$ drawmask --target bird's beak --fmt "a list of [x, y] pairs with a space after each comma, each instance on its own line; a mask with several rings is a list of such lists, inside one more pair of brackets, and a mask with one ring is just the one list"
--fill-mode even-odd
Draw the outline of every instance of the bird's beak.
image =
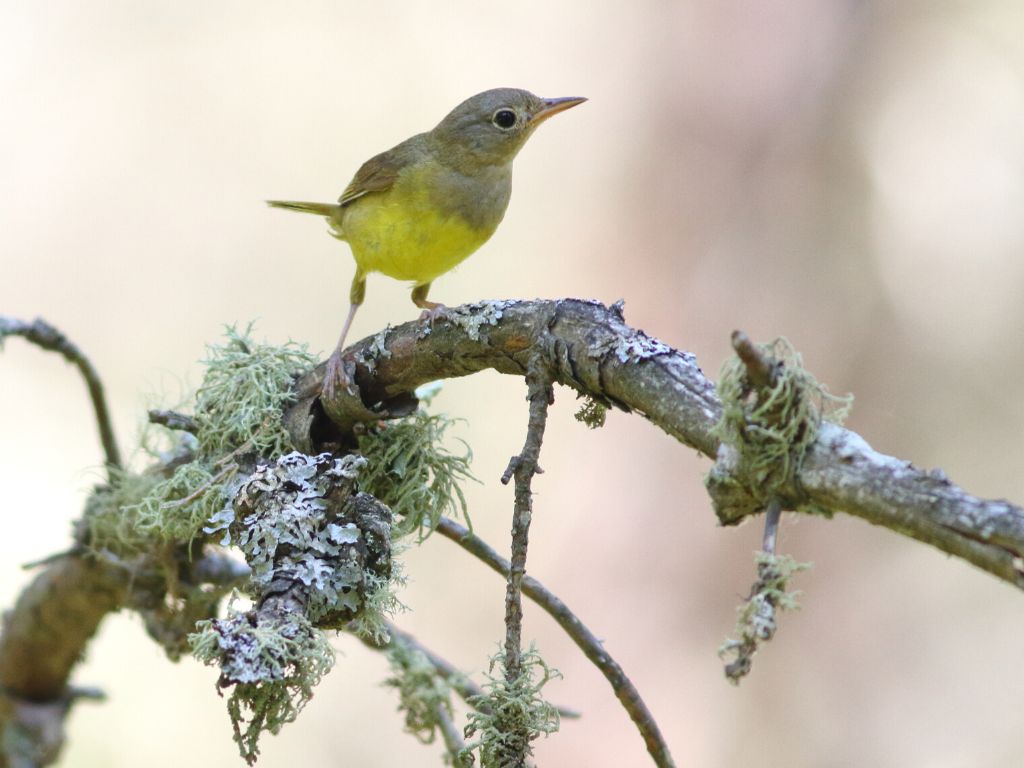
[[529, 122], [532, 126], [536, 126], [550, 117], [584, 102], [588, 99], [584, 97], [562, 97], [560, 98], [543, 99], [543, 107], [531, 117]]

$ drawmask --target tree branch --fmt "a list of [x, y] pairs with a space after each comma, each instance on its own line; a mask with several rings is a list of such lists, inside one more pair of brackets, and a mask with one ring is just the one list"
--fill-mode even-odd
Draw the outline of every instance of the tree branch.
[[[620, 702], [637, 727], [655, 764], [661, 768], [672, 768], [674, 764], [667, 745], [652, 715], [632, 682], [600, 641], [572, 611], [569, 607], [539, 581], [529, 576], [523, 576], [522, 592], [549, 614], [607, 679]], [[493, 570], [507, 578], [510, 571], [510, 563], [479, 537], [448, 518], [441, 518], [436, 531], [465, 549]]]
[[[345, 353], [356, 383], [354, 395], [344, 392], [329, 407], [332, 411], [365, 412], [378, 420], [408, 409], [410, 393], [428, 381], [468, 375], [486, 369], [523, 377], [531, 355], [539, 354], [552, 373], [553, 380], [601, 402], [636, 411], [680, 442], [729, 465], [729, 448], [719, 457], [719, 443], [712, 431], [722, 411], [713, 387], [689, 353], [678, 351], [626, 325], [620, 313], [599, 303], [575, 300], [483, 302], [452, 309], [430, 329], [420, 322], [407, 323], [356, 343]], [[1024, 589], [1024, 509], [1008, 502], [980, 500], [950, 482], [941, 471], [925, 472], [907, 462], [874, 451], [859, 434], [825, 423], [790, 486], [782, 489], [785, 508], [803, 512], [824, 509], [848, 513], [932, 545]], [[294, 439], [311, 450], [344, 440], [356, 421], [329, 422], [317, 396], [324, 371], [322, 365], [297, 385], [299, 399], [287, 416]], [[722, 524], [731, 525], [761, 511], [761, 504], [750, 494], [720, 490], [712, 498]]]
[[46, 350], [57, 352], [69, 362], [77, 367], [87, 385], [108, 467], [116, 469], [121, 468], [121, 456], [114, 434], [101, 380], [97, 372], [87, 357], [64, 334], [41, 318], [29, 323], [0, 315], [0, 341], [6, 336], [20, 336]]
[[514, 477], [515, 496], [512, 529], [511, 561], [507, 574], [506, 608], [505, 673], [510, 683], [521, 675], [522, 604], [521, 599], [522, 583], [525, 572], [528, 547], [529, 530], [532, 518], [532, 477], [543, 472], [538, 463], [546, 423], [548, 407], [553, 400], [550, 377], [536, 357], [530, 361], [526, 379], [528, 388], [529, 412], [527, 435], [521, 453], [512, 457], [500, 481], [505, 485]]
[[[447, 683], [451, 690], [472, 708], [481, 712], [492, 712], [485, 691], [448, 661], [417, 640], [413, 635], [400, 629], [391, 622], [387, 620], [388, 642], [380, 642], [371, 636], [360, 634], [353, 635], [371, 649], [382, 651], [404, 647], [422, 654], [433, 668], [435, 673]], [[436, 705], [432, 710], [452, 765], [470, 767], [474, 761], [462, 753], [466, 745], [445, 706]], [[579, 713], [569, 709], [558, 707], [560, 717], [579, 718]]]
[[[299, 401], [286, 414], [296, 445], [308, 453], [348, 440], [359, 420], [394, 417], [415, 407], [414, 388], [432, 380], [466, 375], [488, 368], [511, 375], [526, 375], [531, 360], [550, 373], [551, 379], [601, 403], [637, 412], [687, 446], [717, 460], [716, 467], [729, 468], [731, 448], [720, 445], [713, 431], [722, 410], [713, 387], [689, 353], [677, 351], [626, 325], [617, 307], [609, 308], [593, 301], [486, 302], [453, 309], [432, 327], [412, 322], [357, 343], [345, 355], [357, 389], [323, 405], [318, 398], [323, 366], [295, 386]], [[842, 511], [935, 546], [1024, 589], [1024, 510], [1010, 502], [979, 499], [950, 482], [940, 470], [928, 472], [874, 450], [855, 432], [824, 423], [791, 482], [778, 493], [784, 509]], [[123, 606], [141, 588], [137, 571], [72, 553], [48, 563], [4, 617], [0, 649], [0, 721], [16, 722], [11, 713], [23, 703], [43, 705], [66, 713], [68, 675], [103, 616]], [[109, 466], [118, 467], [120, 460], [99, 381], [87, 359], [57, 331], [42, 321], [28, 324], [0, 317], [0, 335], [21, 335], [73, 362], [87, 379]], [[712, 499], [720, 521], [730, 525], [761, 511], [763, 504], [743, 489], [711, 486]], [[593, 639], [592, 651], [605, 674], [622, 674], [609, 658], [598, 654], [599, 642]], [[532, 597], [533, 579], [523, 576], [522, 591]]]

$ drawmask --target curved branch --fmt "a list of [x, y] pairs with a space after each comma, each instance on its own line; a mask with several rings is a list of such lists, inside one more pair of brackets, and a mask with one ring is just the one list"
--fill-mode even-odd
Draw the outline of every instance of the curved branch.
[[[625, 324], [618, 307], [577, 300], [539, 301], [483, 302], [452, 309], [431, 327], [417, 321], [381, 332], [350, 347], [345, 356], [354, 374], [355, 392], [342, 392], [333, 402], [320, 404], [318, 393], [324, 369], [322, 365], [298, 384], [299, 399], [288, 415], [294, 440], [311, 449], [343, 440], [358, 420], [353, 414], [378, 419], [409, 411], [410, 394], [417, 387], [433, 380], [463, 376], [486, 369], [525, 377], [530, 356], [538, 353], [557, 381], [601, 402], [637, 412], [682, 443], [728, 467], [732, 454], [711, 434], [722, 409], [713, 387], [689, 353], [678, 351]], [[839, 510], [930, 544], [967, 561], [1024, 589], [1024, 509], [1008, 502], [980, 500], [950, 482], [941, 471], [925, 472], [904, 461], [876, 452], [855, 432], [825, 424], [790, 487], [784, 490], [786, 508], [802, 511]], [[760, 512], [762, 505], [749, 495], [711, 486], [716, 513], [725, 525]], [[333, 424], [324, 413], [336, 414]]]
[[64, 334], [41, 318], [29, 323], [0, 315], [0, 341], [6, 336], [20, 336], [46, 350], [57, 352], [69, 362], [77, 367], [87, 385], [108, 467], [117, 469], [121, 467], [121, 456], [114, 434], [102, 383], [97, 372], [88, 358]]

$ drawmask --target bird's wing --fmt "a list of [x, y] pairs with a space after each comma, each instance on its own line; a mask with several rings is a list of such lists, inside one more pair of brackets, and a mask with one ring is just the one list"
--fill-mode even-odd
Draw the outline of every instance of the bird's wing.
[[427, 134], [417, 134], [386, 151], [371, 158], [362, 165], [339, 199], [339, 203], [342, 207], [369, 193], [386, 191], [391, 188], [405, 169], [420, 162], [430, 154], [427, 145]]
[[400, 171], [404, 164], [392, 149], [373, 157], [364, 163], [339, 198], [339, 205], [344, 206], [369, 193], [385, 191], [390, 188], [398, 177]]

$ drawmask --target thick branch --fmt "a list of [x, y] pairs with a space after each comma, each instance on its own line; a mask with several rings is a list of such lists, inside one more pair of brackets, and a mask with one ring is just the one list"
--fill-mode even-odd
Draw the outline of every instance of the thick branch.
[[[355, 393], [340, 392], [331, 406], [332, 412], [364, 413], [367, 421], [408, 412], [410, 394], [420, 385], [440, 379], [462, 377], [487, 369], [525, 377], [531, 356], [539, 354], [541, 362], [551, 371], [552, 381], [628, 411], [637, 411], [683, 443], [713, 458], [718, 442], [710, 433], [721, 410], [711, 382], [705, 378], [692, 354], [676, 350], [627, 325], [618, 313], [597, 302], [575, 300], [545, 301], [488, 301], [449, 309], [431, 328], [422, 322], [410, 322], [367, 338], [350, 347], [345, 357], [354, 371]], [[325, 364], [321, 365], [296, 385], [299, 399], [289, 413], [290, 430], [299, 447], [310, 451], [326, 442], [341, 440], [357, 420], [328, 422], [318, 400]]]
[[[714, 459], [720, 447], [712, 432], [722, 409], [712, 386], [689, 353], [678, 351], [628, 326], [616, 310], [592, 301], [564, 300], [560, 301], [484, 302], [449, 310], [450, 320], [436, 322], [432, 329], [414, 321], [353, 344], [347, 354], [359, 391], [354, 395], [343, 394], [330, 410], [385, 418], [392, 411], [408, 410], [410, 393], [428, 381], [468, 375], [486, 369], [523, 377], [530, 357], [539, 353], [556, 381], [594, 399], [638, 412], [681, 442]], [[925, 472], [904, 461], [877, 453], [856, 432], [825, 424], [785, 496], [788, 508], [839, 510], [936, 546], [1024, 589], [1024, 510], [1007, 502], [980, 500], [948, 481], [941, 472]], [[317, 397], [324, 367], [320, 367], [299, 384], [300, 400], [288, 415], [294, 438], [311, 450], [325, 442], [340, 441], [355, 422], [328, 423]], [[762, 509], [755, 499], [742, 495], [715, 498], [716, 510], [724, 523], [733, 524]]]
[[25, 588], [14, 607], [4, 615], [2, 638], [0, 645], [0, 686], [6, 695], [37, 703], [57, 701], [64, 696], [71, 669], [79, 661], [85, 645], [105, 615], [121, 606], [126, 598], [130, 575], [126, 570], [109, 566], [96, 560], [70, 555], [52, 563]]

